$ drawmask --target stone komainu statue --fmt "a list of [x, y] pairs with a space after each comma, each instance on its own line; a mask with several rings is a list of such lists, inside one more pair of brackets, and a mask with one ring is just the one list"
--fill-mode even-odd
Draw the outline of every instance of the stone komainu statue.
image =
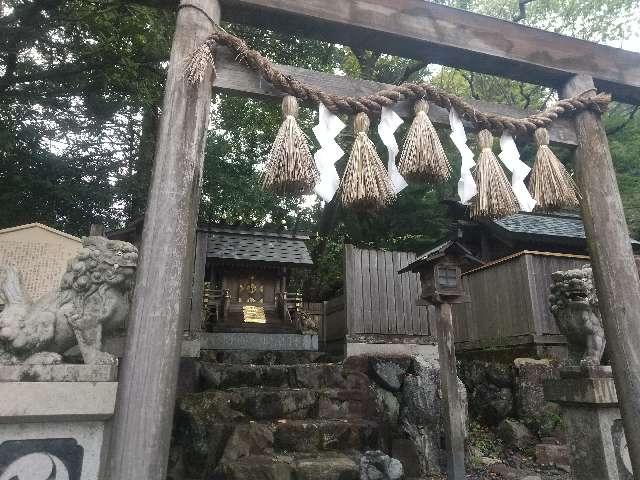
[[75, 258], [70, 260], [59, 289], [46, 295], [34, 302], [24, 290], [18, 272], [12, 267], [0, 267], [0, 293], [5, 300], [5, 308], [0, 314], [0, 364], [19, 363], [61, 363], [63, 353], [77, 343], [86, 364], [115, 364], [116, 358], [102, 350], [102, 337], [104, 332], [122, 327], [128, 315], [130, 304], [130, 294], [133, 288], [138, 257], [137, 248], [126, 242], [110, 240], [103, 237], [84, 237], [82, 241], [83, 247]]
[[593, 281], [592, 269], [586, 266], [581, 269], [553, 272], [550, 300], [551, 310], [557, 322], [559, 330], [568, 338], [570, 360], [585, 366], [599, 365], [606, 345], [600, 312], [598, 306], [598, 300]]

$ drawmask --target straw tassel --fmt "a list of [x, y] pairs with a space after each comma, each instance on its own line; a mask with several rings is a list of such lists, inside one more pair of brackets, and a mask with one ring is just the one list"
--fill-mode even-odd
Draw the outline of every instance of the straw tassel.
[[536, 210], [549, 211], [561, 209], [570, 209], [579, 207], [579, 191], [573, 179], [562, 164], [549, 147], [549, 134], [545, 128], [540, 128], [535, 131], [534, 135], [538, 148], [529, 183], [529, 191], [537, 203]]
[[212, 68], [215, 78], [215, 59], [208, 41], [197, 48], [187, 60], [185, 65], [184, 74], [187, 81], [193, 85], [197, 85], [203, 82], [205, 76], [209, 68]]
[[341, 199], [343, 206], [363, 211], [375, 211], [388, 205], [393, 201], [394, 196], [387, 172], [376, 151], [375, 146], [366, 134], [371, 123], [366, 113], [358, 113], [354, 120], [355, 141], [340, 185]]
[[510, 184], [498, 160], [492, 150], [493, 142], [493, 135], [487, 130], [481, 130], [478, 135], [478, 144], [481, 149], [475, 170], [473, 174], [478, 190], [477, 194], [472, 201], [471, 212], [472, 218], [500, 218], [519, 212], [519, 206]]
[[282, 108], [284, 119], [275, 140], [268, 158], [263, 179], [263, 189], [278, 194], [303, 195], [312, 193], [316, 182], [319, 177], [319, 173], [313, 159], [304, 133], [300, 128], [296, 120], [299, 109], [297, 99], [292, 96], [285, 96], [282, 103]]
[[399, 164], [399, 172], [408, 180], [414, 182], [426, 182], [430, 184], [439, 184], [449, 180], [451, 173], [451, 168], [436, 131], [428, 116], [429, 104], [425, 99], [419, 99], [414, 105], [415, 116], [404, 143], [403, 150]]

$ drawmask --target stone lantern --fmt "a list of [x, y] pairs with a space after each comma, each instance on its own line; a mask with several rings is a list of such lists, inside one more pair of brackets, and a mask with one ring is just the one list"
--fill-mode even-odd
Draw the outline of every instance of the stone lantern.
[[416, 260], [400, 271], [400, 273], [408, 271], [419, 273], [421, 282], [421, 305], [449, 303], [448, 304], [469, 302], [469, 298], [465, 290], [461, 274], [472, 266], [482, 265], [481, 261], [476, 258], [462, 245], [454, 241], [449, 241], [420, 256]]
[[416, 302], [420, 305], [436, 305], [436, 326], [440, 365], [440, 378], [445, 410], [445, 434], [447, 457], [447, 477], [451, 480], [465, 480], [464, 453], [464, 441], [465, 435], [462, 410], [462, 401], [457, 386], [457, 377], [451, 304], [471, 301], [465, 291], [462, 275], [463, 271], [482, 264], [471, 252], [458, 242], [450, 240], [422, 255], [398, 273], [411, 271], [420, 274], [421, 284], [421, 299]]

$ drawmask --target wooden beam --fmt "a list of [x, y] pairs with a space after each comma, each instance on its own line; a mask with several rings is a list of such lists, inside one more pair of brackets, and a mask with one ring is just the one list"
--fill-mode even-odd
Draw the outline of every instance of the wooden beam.
[[447, 463], [447, 480], [465, 480], [465, 452], [464, 441], [465, 435], [464, 414], [460, 392], [458, 388], [458, 384], [453, 327], [452, 312], [450, 303], [444, 303], [436, 306], [437, 330], [440, 369], [440, 385], [443, 396], [442, 407], [444, 411], [444, 423]]
[[182, 7], [178, 13], [172, 47], [152, 178], [142, 238], [141, 255], [137, 275], [113, 425], [106, 478], [112, 480], [165, 479], [170, 443], [184, 318], [188, 315], [191, 289], [197, 216], [199, 203], [206, 130], [209, 122], [211, 94], [211, 68], [207, 73], [202, 84], [194, 87], [185, 81], [183, 70], [186, 59], [214, 30], [214, 22], [219, 22], [220, 10], [216, 0], [182, 0]]
[[515, 23], [419, 0], [222, 0], [225, 20], [254, 25], [343, 44], [470, 70], [557, 88], [575, 74], [586, 74], [592, 76], [598, 88], [612, 93], [616, 100], [640, 105], [640, 54], [528, 27]]
[[[640, 322], [638, 315], [640, 311], [640, 280], [635, 262], [606, 134], [602, 121], [596, 114], [586, 111], [578, 114], [575, 119], [579, 144], [576, 150], [576, 179], [582, 195], [581, 208], [597, 293], [609, 353], [630, 457], [636, 478], [640, 478], [640, 430], [637, 425], [640, 414]], [[569, 97], [581, 92], [594, 91], [594, 83], [590, 77], [577, 76], [564, 87], [563, 96]]]
[[[279, 99], [284, 95], [247, 66], [236, 61], [232, 53], [227, 48], [219, 48], [216, 57], [216, 89], [266, 99]], [[356, 79], [284, 65], [277, 65], [278, 69], [302, 82], [322, 88], [326, 93], [354, 96], [367, 95], [389, 87], [389, 85], [371, 81]], [[572, 121], [565, 119], [558, 119], [549, 129], [550, 138], [553, 143], [571, 146], [576, 146], [576, 137]], [[467, 100], [481, 111], [497, 113], [515, 117], [525, 117], [536, 112], [531, 110], [527, 111], [499, 104], [472, 100]], [[429, 116], [434, 124], [449, 126], [449, 115], [446, 109], [430, 104]], [[407, 101], [397, 103], [394, 109], [402, 118], [413, 118], [411, 104]]]

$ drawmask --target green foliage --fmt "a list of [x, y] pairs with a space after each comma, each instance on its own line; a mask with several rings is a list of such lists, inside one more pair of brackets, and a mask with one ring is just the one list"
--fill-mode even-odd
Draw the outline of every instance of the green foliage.
[[[175, 13], [161, 8], [173, 2], [112, 0], [6, 0], [0, 10], [0, 80], [0, 228], [37, 220], [79, 235], [86, 232], [90, 223], [100, 220], [113, 228], [144, 213]], [[454, 169], [452, 181], [435, 189], [417, 185], [405, 189], [387, 210], [368, 216], [343, 210], [335, 200], [324, 206], [314, 198], [280, 198], [262, 191], [260, 172], [281, 121], [280, 105], [218, 93], [214, 98], [204, 166], [200, 220], [308, 232], [314, 236], [309, 243], [316, 267], [298, 278], [309, 300], [325, 299], [340, 293], [342, 286], [344, 242], [362, 247], [422, 251], [447, 234], [448, 222], [441, 200], [455, 196], [460, 160], [444, 129], [439, 133]], [[522, 108], [542, 109], [555, 93], [541, 87], [395, 57], [378, 52], [354, 49], [248, 27], [223, 25], [275, 62], [389, 83], [426, 79], [458, 95], [503, 103]], [[529, 4], [523, 23], [597, 41], [626, 39], [639, 18], [635, 0], [537, 0]], [[611, 131], [611, 148], [631, 231], [640, 235], [640, 119], [629, 120], [629, 108], [616, 105], [605, 121]], [[446, 0], [440, 3], [509, 19], [518, 11], [518, 0]], [[299, 121], [313, 148], [317, 147], [311, 130], [316, 120], [315, 107], [303, 106]], [[336, 166], [342, 172], [354, 137], [350, 124], [337, 139], [347, 154]], [[371, 136], [386, 164], [386, 153], [372, 125]], [[523, 158], [529, 162], [534, 152], [530, 146], [522, 149]], [[569, 163], [569, 152], [557, 151], [562, 160]], [[396, 135], [401, 140], [408, 125], [404, 125]]]
[[[636, 0], [536, 0], [526, 5], [526, 15], [521, 23], [570, 36], [600, 42], [627, 38], [634, 33], [635, 27], [640, 19], [640, 14]], [[511, 20], [517, 15], [519, 2], [515, 0], [439, 0], [435, 2], [507, 20]]]
[[564, 430], [565, 426], [563, 419], [558, 413], [557, 408], [555, 409], [547, 407], [547, 409], [534, 417], [523, 418], [522, 422], [526, 425], [528, 429], [536, 434], [540, 437], [552, 436], [560, 431]]
[[476, 420], [469, 420], [469, 427], [467, 442], [470, 447], [482, 456], [493, 458], [502, 458], [504, 453], [504, 447], [503, 443], [489, 427], [480, 423]]
[[0, 186], [3, 203], [0, 228], [20, 222], [39, 220], [72, 233], [85, 233], [92, 221], [102, 221], [115, 227], [123, 218], [132, 193], [127, 187], [136, 181], [120, 182], [124, 178], [132, 179], [136, 176], [138, 159], [144, 156], [140, 150], [140, 120], [144, 109], [159, 102], [165, 75], [162, 62], [167, 59], [174, 14], [118, 1], [56, 0], [36, 1], [7, 0], [0, 8], [9, 13], [0, 24], [0, 146], [1, 155]]

